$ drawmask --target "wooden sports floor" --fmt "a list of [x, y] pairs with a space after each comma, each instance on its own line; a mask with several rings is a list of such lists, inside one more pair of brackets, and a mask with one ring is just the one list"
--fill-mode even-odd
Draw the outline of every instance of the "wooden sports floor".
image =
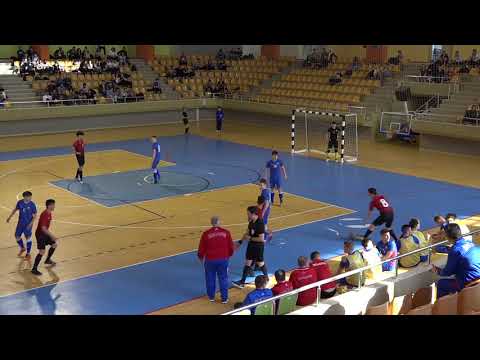
[[[201, 232], [207, 229], [210, 215], [218, 215], [237, 240], [246, 228], [246, 207], [255, 201], [258, 191], [255, 185], [272, 148], [283, 151], [289, 173], [285, 207], [274, 206], [270, 223], [276, 235], [269, 250], [269, 270], [272, 274], [278, 267], [294, 269], [296, 257], [317, 249], [335, 265], [343, 245], [338, 236], [349, 222], [361, 223], [368, 201], [365, 192], [366, 187], [375, 186], [391, 198], [402, 223], [414, 216], [420, 217], [426, 228], [431, 227], [433, 215], [452, 211], [470, 219], [472, 228], [480, 227], [478, 205], [480, 182], [479, 158], [423, 151], [407, 145], [361, 140], [359, 146], [360, 160], [354, 165], [340, 165], [302, 156], [289, 159], [290, 135], [287, 122], [278, 127], [255, 121], [254, 114], [243, 121], [229, 121], [227, 112], [224, 133], [219, 137], [214, 130], [214, 123], [207, 121], [191, 128], [192, 136], [184, 138], [181, 124], [89, 131], [86, 137], [88, 144], [85, 187], [71, 182], [76, 167], [69, 148], [73, 140], [73, 134], [58, 134], [2, 138], [0, 144], [0, 212], [5, 219], [24, 189], [32, 190], [38, 209], [42, 211], [45, 198], [55, 198], [57, 203], [51, 230], [60, 237], [60, 245], [55, 255], [57, 266], [50, 269], [43, 267], [43, 275], [37, 278], [29, 273], [32, 264], [16, 257], [18, 250], [13, 237], [15, 221], [0, 223], [0, 313], [69, 314], [218, 314], [230, 309], [233, 303], [242, 299], [248, 290], [231, 289], [231, 305], [207, 302], [203, 292], [203, 269], [194, 256]], [[150, 145], [147, 140], [152, 133], [160, 136], [163, 161], [159, 169], [168, 183], [160, 190], [148, 182]], [[232, 263], [232, 278], [240, 276], [242, 256], [239, 252]]]

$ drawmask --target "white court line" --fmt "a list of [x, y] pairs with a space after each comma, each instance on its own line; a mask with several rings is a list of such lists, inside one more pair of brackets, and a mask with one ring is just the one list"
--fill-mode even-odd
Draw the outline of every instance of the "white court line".
[[[113, 228], [111, 229], [120, 228], [124, 229], [147, 230], [163, 230], [186, 229], [197, 229], [210, 228], [211, 225], [182, 226], [173, 226], [151, 227], [133, 226], [111, 225], [93, 224], [81, 223], [58, 220], [52, 220], [58, 223], [91, 227], [106, 228]], [[309, 213], [322, 210], [337, 206], [331, 205], [326, 206], [307, 210], [290, 214], [269, 218], [270, 221], [272, 221]], [[248, 225], [248, 222], [242, 222], [244, 223], [228, 224], [223, 224], [222, 227], [231, 227], [244, 226]], [[351, 211], [353, 210], [347, 209]]]
[[87, 201], [93, 205], [97, 205], [102, 207], [105, 208], [109, 208], [109, 207], [93, 200], [83, 196], [79, 194], [57, 185], [52, 183], [48, 183], [52, 186], [65, 192], [69, 194], [80, 198]]
[[[62, 208], [78, 208], [92, 206], [97, 204], [89, 203], [87, 204], [79, 205], [62, 205]], [[35, 189], [48, 187], [52, 187], [52, 186], [58, 189], [59, 187], [56, 186], [50, 183], [47, 184], [42, 185], [27, 187], [29, 188], [25, 190], [31, 190]], [[21, 194], [24, 192], [22, 191], [18, 193], [16, 197], [18, 202], [22, 197]], [[66, 190], [62, 188], [60, 188], [63, 190]]]
[[[31, 291], [39, 289], [50, 286], [56, 286], [62, 283], [70, 282], [103, 274], [132, 267], [138, 266], [156, 261], [165, 259], [189, 253], [196, 252], [198, 249], [194, 249], [178, 253], [157, 258], [136, 263], [119, 267], [112, 269], [81, 276], [66, 280], [62, 280], [54, 284], [48, 284], [33, 288], [19, 291], [4, 295], [0, 295], [0, 298], [4, 298]], [[332, 219], [340, 216], [344, 216], [346, 214], [340, 214], [329, 217], [311, 221], [295, 225], [289, 227], [281, 228], [275, 231], [281, 231], [291, 229], [310, 224], [323, 221]], [[358, 211], [351, 210], [350, 214], [356, 213]]]
[[[189, 186], [206, 185], [203, 183], [183, 184], [175, 185], [177, 184], [160, 183], [157, 185], [161, 185], [169, 187], [185, 187]], [[153, 175], [151, 174], [144, 177], [144, 182], [148, 184], [154, 184], [153, 179]], [[148, 181], [149, 178], [152, 178], [152, 182]]]

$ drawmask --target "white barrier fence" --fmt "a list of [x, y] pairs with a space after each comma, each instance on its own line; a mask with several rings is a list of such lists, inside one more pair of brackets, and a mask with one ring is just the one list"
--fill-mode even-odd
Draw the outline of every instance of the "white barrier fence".
[[[283, 298], [297, 294], [315, 288], [318, 292], [315, 306], [318, 306], [321, 299], [320, 294], [321, 290], [320, 286], [349, 277], [353, 275], [359, 275], [358, 289], [362, 287], [362, 277], [364, 272], [380, 265], [394, 261], [396, 262], [395, 277], [398, 277], [399, 262], [398, 260], [405, 257], [428, 250], [430, 253], [428, 257], [430, 265], [431, 261], [431, 255], [432, 249], [440, 245], [444, 245], [450, 242], [449, 240], [445, 240], [439, 242], [386, 260], [373, 264], [350, 271], [325, 279], [279, 295], [244, 306], [222, 314], [223, 315], [231, 315], [251, 309], [263, 304], [274, 302]], [[479, 233], [480, 233], [480, 229], [462, 235], [465, 236], [473, 235]]]

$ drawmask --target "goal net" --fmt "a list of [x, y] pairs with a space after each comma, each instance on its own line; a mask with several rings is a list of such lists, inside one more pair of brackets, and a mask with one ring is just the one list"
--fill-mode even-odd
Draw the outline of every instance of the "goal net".
[[410, 135], [411, 127], [411, 123], [414, 115], [410, 113], [392, 112], [382, 112], [380, 122], [380, 133], [385, 134], [387, 138], [391, 138], [394, 135], [403, 135], [407, 136]]
[[[338, 149], [341, 162], [348, 161], [356, 161], [358, 158], [358, 133], [357, 114], [349, 113], [343, 113], [324, 111], [315, 111], [303, 109], [292, 110], [291, 137], [291, 148], [292, 153], [309, 153], [309, 152], [322, 154], [326, 156], [327, 149], [329, 141], [328, 130], [334, 120], [339, 130], [340, 130], [338, 138]], [[331, 153], [335, 150], [330, 149]]]

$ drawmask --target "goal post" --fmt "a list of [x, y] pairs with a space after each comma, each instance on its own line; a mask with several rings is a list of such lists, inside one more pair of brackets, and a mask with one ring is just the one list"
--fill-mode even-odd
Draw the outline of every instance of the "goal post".
[[340, 129], [339, 150], [341, 163], [355, 161], [358, 159], [358, 133], [357, 114], [353, 113], [345, 113], [326, 111], [318, 111], [303, 109], [293, 109], [291, 115], [291, 154], [316, 153], [326, 155], [328, 144], [328, 130], [333, 120], [337, 123]]

